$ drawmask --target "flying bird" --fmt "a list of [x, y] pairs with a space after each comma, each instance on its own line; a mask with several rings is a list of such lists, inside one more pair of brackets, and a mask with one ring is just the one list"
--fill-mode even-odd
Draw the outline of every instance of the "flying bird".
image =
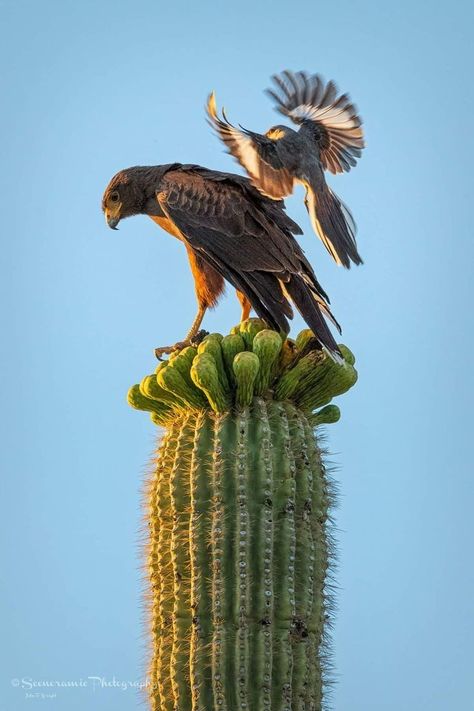
[[228, 121], [224, 108], [219, 118], [214, 92], [209, 97], [207, 107], [209, 122], [227, 147], [229, 152], [246, 170], [254, 186], [267, 197], [278, 200], [290, 195], [298, 182], [306, 188], [305, 203], [313, 228], [336, 263], [349, 268], [352, 262], [360, 265], [362, 261], [357, 249], [355, 223], [348, 208], [326, 183], [324, 171], [328, 170], [334, 174], [351, 170], [364, 147], [362, 122], [347, 93], [340, 95], [333, 81], [326, 82], [318, 75], [309, 75], [304, 72], [285, 71], [272, 77], [276, 88], [266, 91], [276, 103], [276, 109], [299, 126], [298, 132], [285, 125], [275, 125], [262, 135], [241, 127], [237, 128]]
[[199, 331], [206, 310], [216, 304], [226, 280], [236, 288], [241, 295], [244, 311], [252, 306], [256, 313], [272, 328], [287, 334], [293, 313], [291, 300], [314, 333], [318, 343], [336, 360], [340, 359], [340, 351], [326, 322], [325, 316], [340, 330], [329, 308], [329, 299], [317, 280], [312, 268], [293, 235], [301, 233], [301, 228], [285, 213], [283, 201], [270, 200], [253, 187], [246, 177], [214, 171], [198, 166], [175, 163], [151, 167], [132, 167], [121, 171], [112, 178], [104, 193], [102, 206], [108, 226], [115, 230], [122, 219], [139, 214], [148, 215], [165, 230], [183, 242], [187, 250], [195, 282], [198, 312], [184, 340], [176, 344], [155, 349], [157, 357], [188, 345]]

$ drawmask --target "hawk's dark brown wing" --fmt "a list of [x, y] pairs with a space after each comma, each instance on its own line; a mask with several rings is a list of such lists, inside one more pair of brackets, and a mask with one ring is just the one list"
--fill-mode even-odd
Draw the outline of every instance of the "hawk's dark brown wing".
[[281, 75], [274, 76], [275, 90], [269, 88], [267, 92], [276, 102], [276, 110], [293, 120], [297, 124], [317, 127], [315, 135], [319, 138], [320, 158], [324, 168], [334, 173], [348, 171], [354, 166], [364, 147], [364, 140], [361, 120], [354, 105], [347, 94], [339, 95], [335, 84], [330, 80], [327, 84], [318, 74], [309, 76], [303, 72], [284, 71]]
[[210, 125], [214, 128], [221, 139], [227, 147], [230, 154], [242, 165], [249, 175], [252, 183], [263, 194], [273, 199], [281, 199], [291, 194], [293, 190], [294, 178], [284, 165], [279, 157], [275, 142], [264, 135], [237, 128], [228, 121], [224, 110], [222, 110], [222, 118], [218, 116], [214, 93], [208, 99], [207, 110]]
[[301, 249], [289, 230], [286, 216], [280, 207], [282, 218], [280, 227], [275, 204], [263, 198], [252, 187], [231, 179], [213, 179], [213, 173], [204, 169], [171, 171], [164, 176], [157, 197], [162, 210], [196, 252], [201, 255], [237, 289], [245, 294], [258, 314], [272, 327], [287, 333], [289, 329], [288, 318], [292, 318], [292, 310], [287, 294], [291, 297], [320, 342], [333, 356], [338, 357], [338, 348], [322, 314], [332, 319], [326, 297]]

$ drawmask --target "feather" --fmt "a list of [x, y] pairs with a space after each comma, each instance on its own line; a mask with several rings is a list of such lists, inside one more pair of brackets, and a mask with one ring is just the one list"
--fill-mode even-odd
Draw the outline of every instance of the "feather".
[[274, 199], [280, 199], [292, 193], [294, 181], [292, 176], [284, 166], [278, 154], [274, 141], [261, 134], [255, 133], [241, 127], [237, 128], [231, 124], [226, 115], [222, 109], [222, 119], [218, 116], [215, 96], [213, 92], [208, 99], [207, 110], [209, 122], [228, 148], [229, 152], [247, 171], [253, 183], [268, 197]]
[[301, 125], [301, 130], [307, 130], [304, 123], [309, 121], [320, 128], [320, 134], [313, 133], [314, 137], [322, 136], [324, 141], [320, 141], [320, 159], [324, 168], [334, 173], [349, 171], [356, 163], [365, 145], [363, 137], [362, 122], [347, 93], [339, 95], [335, 83], [331, 81], [325, 83], [319, 74], [309, 76], [302, 71], [295, 73], [285, 69], [281, 75], [272, 77], [277, 89], [268, 89], [267, 93], [276, 103], [276, 109], [293, 120], [296, 124]]

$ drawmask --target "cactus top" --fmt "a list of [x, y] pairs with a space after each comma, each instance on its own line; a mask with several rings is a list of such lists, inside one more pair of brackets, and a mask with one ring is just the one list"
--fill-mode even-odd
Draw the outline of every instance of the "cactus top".
[[256, 395], [280, 401], [289, 400], [305, 413], [313, 425], [336, 422], [340, 415], [338, 406], [329, 404], [332, 398], [349, 390], [357, 381], [357, 372], [354, 367], [355, 357], [345, 345], [339, 345], [345, 363], [336, 363], [324, 352], [317, 348], [317, 343], [309, 329], [301, 331], [295, 340], [284, 338], [276, 332], [268, 329], [261, 319], [250, 318], [233, 328], [229, 335], [209, 334], [198, 346], [190, 346], [172, 354], [168, 361], [160, 363], [153, 374], [148, 375], [138, 384], [131, 387], [128, 393], [128, 403], [136, 409], [149, 411], [152, 421], [159, 426], [166, 426], [190, 409], [210, 409], [217, 413], [248, 407]]

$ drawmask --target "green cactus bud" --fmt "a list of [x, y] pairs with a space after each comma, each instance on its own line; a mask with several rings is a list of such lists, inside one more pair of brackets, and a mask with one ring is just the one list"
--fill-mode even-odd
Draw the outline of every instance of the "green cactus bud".
[[269, 388], [275, 365], [278, 359], [282, 346], [282, 339], [280, 335], [273, 330], [265, 329], [257, 333], [253, 341], [253, 352], [259, 357], [260, 367], [256, 378], [255, 387], [255, 394], [260, 395]]
[[[293, 399], [298, 401], [306, 395], [311, 388], [315, 387], [321, 382], [331, 377], [341, 365], [337, 363], [325, 352], [321, 350], [312, 351], [302, 358], [310, 357], [308, 359], [313, 361], [314, 367], [305, 369], [305, 371], [301, 378], [297, 388], [293, 394]], [[300, 361], [297, 359], [295, 365]]]
[[161, 393], [166, 393], [169, 398], [170, 394], [165, 391], [158, 385], [155, 374], [151, 374], [153, 375], [148, 375], [143, 378], [139, 385], [140, 392], [146, 397], [156, 400], [160, 400], [163, 398], [160, 397]]
[[139, 385], [135, 384], [128, 390], [127, 397], [128, 404], [133, 408], [139, 410], [150, 411], [154, 411], [156, 407], [156, 402], [153, 401], [145, 396], [141, 393]]
[[288, 338], [283, 341], [282, 349], [280, 355], [278, 366], [279, 371], [283, 371], [287, 369], [293, 362], [297, 353], [297, 349], [295, 341], [292, 339]]
[[223, 335], [217, 332], [213, 332], [213, 333], [206, 334], [208, 335], [202, 340], [216, 340], [220, 343], [221, 343], [224, 337]]
[[308, 420], [312, 426], [316, 427], [323, 424], [330, 424], [338, 422], [340, 418], [341, 413], [339, 407], [335, 405], [327, 405], [318, 411], [308, 416]]
[[252, 401], [254, 392], [254, 385], [260, 365], [259, 358], [254, 353], [246, 352], [241, 352], [236, 355], [233, 362], [233, 369], [237, 384], [236, 401], [237, 406], [242, 407], [250, 405]]
[[198, 347], [198, 354], [202, 354], [207, 353], [211, 355], [216, 365], [220, 383], [225, 392], [229, 390], [229, 384], [225, 368], [221, 345], [222, 337], [221, 339], [217, 338], [217, 334], [209, 334]]
[[[322, 383], [328, 384], [332, 381], [337, 381], [342, 368], [343, 369], [349, 366], [344, 361], [342, 364], [333, 360], [326, 352], [319, 350], [312, 350], [307, 355], [311, 358], [315, 359], [315, 368], [306, 369], [300, 380], [298, 387], [292, 395], [293, 400], [300, 404], [304, 402], [305, 398], [312, 397], [311, 392], [319, 390]], [[297, 359], [296, 363], [300, 362]]]
[[155, 373], [157, 376], [159, 372], [164, 369], [168, 366], [168, 361], [162, 361], [156, 366]]
[[182, 399], [175, 394], [164, 389], [157, 383], [157, 375], [153, 374], [146, 377], [141, 382], [139, 386], [141, 393], [145, 396], [159, 402], [167, 404], [171, 408], [178, 412], [186, 406]]
[[313, 331], [310, 329], [304, 329], [297, 335], [295, 343], [299, 352], [303, 351], [306, 346], [311, 340], [315, 338]]
[[228, 411], [230, 404], [230, 400], [221, 384], [215, 360], [208, 352], [200, 353], [194, 358], [190, 373], [193, 381], [206, 395], [210, 405], [216, 413]]
[[252, 349], [253, 340], [257, 333], [267, 328], [267, 326], [263, 320], [258, 318], [250, 318], [240, 323], [240, 333], [244, 340], [247, 349], [250, 350]]
[[135, 409], [154, 413], [160, 420], [160, 424], [164, 424], [173, 414], [172, 409], [166, 404], [150, 398], [143, 395], [138, 384], [136, 384], [129, 389], [127, 396], [128, 404]]
[[245, 351], [245, 343], [240, 333], [236, 333], [225, 336], [221, 342], [221, 348], [224, 362], [229, 383], [235, 386], [235, 377], [233, 369], [233, 362], [236, 355], [240, 352]]
[[173, 361], [169, 361], [167, 367], [160, 370], [157, 375], [157, 381], [160, 386], [166, 390], [175, 394], [185, 402], [188, 406], [196, 408], [201, 408], [206, 406], [206, 401], [203, 395], [194, 385], [190, 386], [184, 379], [177, 368], [175, 366]]
[[354, 354], [352, 353], [348, 347], [343, 344], [339, 344], [338, 346], [346, 362], [351, 365], [354, 365], [356, 361]]
[[343, 365], [333, 363], [332, 367], [324, 372], [322, 377], [313, 379], [313, 383], [300, 392], [295, 399], [296, 404], [304, 411], [313, 410], [329, 403], [332, 398], [344, 393], [348, 390], [356, 383], [358, 375], [354, 367], [347, 363]]
[[290, 398], [301, 388], [303, 379], [313, 372], [318, 364], [325, 358], [321, 351], [315, 351], [309, 353], [298, 361], [295, 366], [286, 371], [277, 382], [275, 389], [275, 399], [282, 400]]
[[194, 385], [190, 376], [190, 370], [193, 360], [197, 353], [197, 349], [193, 346], [189, 346], [180, 351], [176, 351], [173, 358], [169, 360], [169, 363], [173, 365], [178, 371], [190, 388], [194, 390]]

